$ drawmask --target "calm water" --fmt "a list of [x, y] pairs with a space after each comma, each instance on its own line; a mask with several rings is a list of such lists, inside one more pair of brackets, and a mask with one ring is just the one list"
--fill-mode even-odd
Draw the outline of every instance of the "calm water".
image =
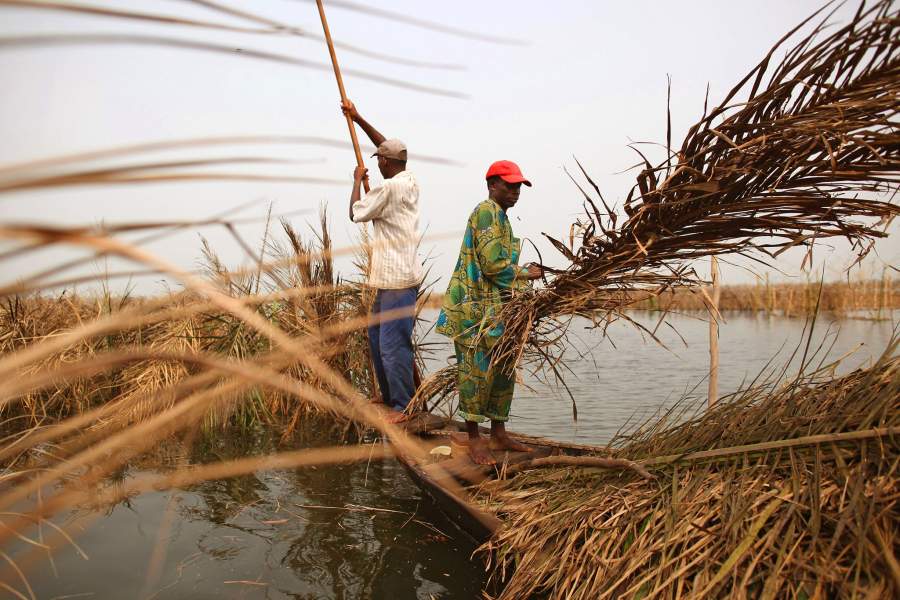
[[[88, 557], [87, 561], [67, 545], [54, 554], [55, 577], [45, 555], [37, 554], [28, 576], [37, 598], [188, 598], [193, 599], [248, 598], [354, 599], [359, 598], [477, 598], [485, 579], [483, 565], [469, 559], [474, 547], [422, 495], [396, 461], [354, 465], [268, 472], [200, 484], [189, 489], [141, 494], [104, 512], [80, 510], [53, 520], [71, 532]], [[220, 435], [175, 458], [180, 462], [200, 463], [276, 451], [275, 442], [264, 435], [238, 442], [236, 436]], [[124, 480], [141, 474], [143, 467], [121, 475]], [[334, 442], [321, 436], [315, 445]]]
[[[485, 581], [484, 566], [469, 557], [475, 548], [442, 517], [394, 461], [382, 463], [259, 473], [226, 481], [206, 483], [183, 490], [143, 494], [102, 513], [85, 509], [58, 517], [88, 556], [87, 561], [68, 546], [54, 554], [55, 574], [45, 556], [38, 555], [27, 572], [37, 598], [477, 598]], [[603, 443], [634, 415], [647, 415], [674, 402], [699, 384], [693, 395], [705, 398], [708, 362], [707, 323], [687, 317], [670, 318], [678, 333], [664, 326], [657, 332], [669, 349], [665, 350], [622, 323], [610, 328], [610, 340], [603, 340], [594, 332], [579, 329], [566, 380], [578, 404], [579, 422], [573, 424], [570, 398], [562, 390], [546, 388], [527, 377], [534, 390], [520, 386], [513, 406], [512, 429], [561, 439]], [[756, 375], [781, 349], [777, 364], [783, 364], [802, 337], [803, 321], [728, 314], [720, 335], [720, 391], [725, 394]], [[886, 346], [893, 332], [891, 323], [852, 320], [830, 323], [822, 318], [813, 339], [813, 348], [824, 339], [831, 358], [852, 352], [840, 369], [842, 373], [874, 359]], [[254, 439], [239, 439], [223, 434], [169, 457], [167, 461], [199, 463], [274, 451], [275, 443], [262, 432]], [[451, 350], [440, 335], [428, 335], [438, 346], [429, 367], [442, 366]], [[311, 425], [302, 445], [320, 445], [334, 442]], [[126, 479], [162, 465], [142, 464], [120, 476]], [[652, 315], [638, 315], [642, 323], [653, 324]], [[13, 554], [22, 557], [21, 546]]]
[[[618, 430], [631, 420], [644, 420], [688, 395], [704, 401], [707, 397], [709, 358], [709, 324], [705, 321], [687, 316], [669, 316], [671, 328], [663, 324], [655, 331], [664, 348], [623, 320], [610, 325], [605, 340], [596, 330], [586, 329], [587, 321], [578, 318], [570, 329], [574, 348], [567, 352], [565, 382], [575, 399], [579, 421], [573, 421], [572, 400], [561, 386], [542, 384], [539, 379], [526, 373], [515, 394], [509, 428], [522, 432], [561, 440], [601, 444], [610, 440]], [[726, 321], [720, 325], [719, 348], [720, 359], [719, 378], [719, 395], [735, 391], [758, 375], [774, 357], [773, 366], [782, 368], [798, 345], [805, 340], [803, 320], [737, 314], [724, 314]], [[882, 354], [891, 339], [894, 325], [888, 321], [854, 320], [836, 321], [821, 315], [812, 335], [811, 352], [821, 345], [825, 348], [816, 357], [828, 357], [828, 362], [846, 355], [837, 370], [838, 374], [846, 373], [872, 361]], [[445, 365], [453, 349], [444, 336], [431, 333], [425, 338], [438, 348], [429, 361], [430, 369]], [[658, 317], [648, 313], [635, 313], [630, 316], [653, 332]], [[787, 373], [796, 374], [802, 354], [802, 347]]]

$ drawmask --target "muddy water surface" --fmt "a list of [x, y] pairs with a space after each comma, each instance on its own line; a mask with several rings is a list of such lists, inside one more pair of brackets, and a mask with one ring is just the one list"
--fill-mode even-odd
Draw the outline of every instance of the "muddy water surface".
[[[145, 493], [101, 512], [85, 508], [54, 520], [72, 533], [87, 559], [66, 543], [54, 555], [55, 577], [48, 559], [36, 552], [29, 579], [38, 598], [349, 598], [474, 598], [480, 593], [484, 578], [482, 565], [468, 559], [475, 546], [461, 535], [422, 496], [397, 462], [389, 462], [268, 472], [201, 484], [185, 490]], [[276, 450], [272, 441], [261, 435], [249, 442], [225, 433], [196, 445], [190, 452], [170, 453], [165, 463], [208, 462]], [[122, 481], [141, 476], [148, 467], [143, 465], [119, 476]]]

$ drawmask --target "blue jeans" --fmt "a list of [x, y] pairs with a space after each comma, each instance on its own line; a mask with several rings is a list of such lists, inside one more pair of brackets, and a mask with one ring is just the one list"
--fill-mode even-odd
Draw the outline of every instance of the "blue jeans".
[[418, 287], [402, 289], [378, 289], [372, 308], [372, 316], [376, 317], [383, 312], [406, 309], [409, 315], [393, 317], [389, 320], [368, 326], [369, 345], [376, 377], [384, 403], [399, 412], [405, 409], [415, 392], [413, 372], [414, 355], [413, 351], [412, 336], [415, 320], [414, 311]]

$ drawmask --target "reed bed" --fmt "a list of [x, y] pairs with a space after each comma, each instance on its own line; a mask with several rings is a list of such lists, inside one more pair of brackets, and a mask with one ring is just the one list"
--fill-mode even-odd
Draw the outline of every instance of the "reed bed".
[[[136, 327], [125, 326], [106, 335], [81, 340], [28, 365], [20, 374], [26, 376], [89, 360], [99, 355], [115, 351], [181, 355], [211, 354], [240, 361], [260, 356], [273, 350], [272, 341], [233, 315], [206, 305], [192, 292], [170, 292], [167, 297], [148, 299], [107, 294], [85, 297], [66, 291], [54, 297], [40, 294], [7, 297], [0, 311], [0, 355], [9, 355], [103, 317], [116, 317], [127, 309], [143, 314]], [[305, 242], [288, 222], [283, 221], [281, 239], [267, 235], [263, 247], [257, 254], [263, 263], [276, 265], [233, 274], [225, 267], [212, 248], [204, 242], [206, 277], [229, 296], [249, 301], [247, 305], [276, 327], [296, 337], [306, 337], [367, 314], [364, 286], [342, 280], [334, 273], [328, 227], [324, 214], [314, 241]], [[160, 404], [159, 397], [201, 370], [177, 359], [148, 359], [131, 362], [24, 394], [18, 402], [0, 408], [4, 433], [10, 435], [63, 420], [111, 402], [117, 407], [97, 426], [108, 426], [110, 418], [134, 424], [174, 404], [175, 395]], [[217, 405], [206, 417], [206, 426], [213, 427], [227, 423], [249, 425], [268, 423], [285, 427], [288, 436], [306, 411], [317, 409], [271, 389], [254, 388]], [[366, 393], [371, 393], [367, 344], [364, 331], [357, 329], [322, 339], [319, 351], [328, 366]], [[284, 372], [313, 386], [321, 383], [307, 368], [295, 363]], [[303, 294], [278, 294], [292, 290], [308, 291]], [[152, 309], [151, 303], [165, 309]]]
[[616, 436], [601, 455], [633, 461], [652, 473], [649, 480], [632, 471], [574, 467], [525, 470], [508, 479], [483, 484], [476, 498], [505, 521], [497, 536], [480, 549], [492, 567], [494, 583], [502, 586], [501, 598], [545, 597], [550, 598], [886, 598], [900, 595], [900, 566], [896, 560], [900, 526], [900, 479], [900, 365], [896, 338], [876, 365], [833, 379], [833, 364], [811, 368], [784, 385], [758, 381], [705, 411], [705, 403], [685, 404], [627, 434]]
[[[17, 596], [28, 596], [28, 577], [58, 544], [44, 544], [42, 530], [51, 527], [65, 544], [74, 535], [48, 518], [71, 507], [114, 504], [143, 491], [183, 486], [207, 479], [228, 478], [261, 470], [296, 468], [386, 459], [392, 452], [338, 442], [335, 446], [287, 451], [200, 466], [184, 466], [169, 474], [110, 488], [105, 482], [164, 442], [180, 439], [190, 442], [212, 426], [239, 425], [251, 436], [255, 425], [275, 426], [295, 443], [300, 421], [319, 428], [324, 423], [345, 435], [367, 425], [391, 437], [392, 447], [414, 460], [424, 459], [422, 446], [397, 427], [384, 421], [382, 413], [368, 402], [372, 389], [366, 340], [368, 290], [359, 284], [342, 281], [333, 270], [331, 242], [324, 217], [315, 241], [307, 243], [286, 223], [279, 237], [266, 233], [262, 252], [245, 247], [255, 264], [253, 268], [228, 271], [209, 246], [204, 277], [181, 271], [131, 245], [120, 242], [104, 228], [0, 227], [3, 234], [29, 236], [25, 251], [61, 240], [132, 259], [184, 282], [185, 291], [161, 297], [138, 299], [106, 295], [87, 301], [65, 294], [58, 297], [6, 295], [3, 299], [0, 404], [3, 431], [0, 446], [0, 545], [17, 537], [29, 550], [10, 559], [0, 575], [0, 587]], [[366, 272], [368, 249], [359, 254], [358, 266]]]
[[[721, 311], [736, 311], [776, 315], [793, 318], [810, 318], [817, 310], [838, 318], [859, 318], [877, 320], [891, 320], [892, 311], [900, 308], [900, 287], [891, 278], [885, 277], [881, 279], [856, 279], [848, 281], [822, 283], [810, 280], [800, 283], [769, 283], [768, 278], [749, 284], [720, 286], [720, 298], [716, 308]], [[707, 311], [709, 307], [705, 296], [696, 288], [675, 288], [664, 291], [657, 296], [643, 297], [632, 305], [636, 310], [660, 310], [668, 312], [685, 311]]]
[[[311, 245], [286, 224], [277, 239], [267, 234], [262, 252], [253, 251], [225, 221], [256, 267], [231, 272], [208, 247], [205, 277], [184, 271], [116, 237], [117, 233], [182, 229], [191, 223], [69, 228], [27, 224], [0, 224], [0, 238], [17, 245], [3, 259], [58, 245], [88, 248], [98, 257], [117, 256], [181, 282], [185, 292], [155, 299], [17, 296], [46, 287], [78, 261], [62, 264], [4, 289], [0, 354], [0, 408], [3, 420], [0, 544], [16, 536], [42, 552], [47, 548], [28, 533], [64, 508], [88, 502], [107, 476], [172, 436], [193, 436], [200, 425], [286, 420], [288, 432], [310, 410], [373, 426], [390, 436], [398, 451], [416, 458], [422, 449], [365, 402], [372, 389], [363, 334], [367, 291], [335, 275], [326, 223]], [[868, 434], [896, 428], [897, 362], [886, 358], [873, 368], [830, 383], [820, 369], [783, 388], [724, 399], [714, 411], [683, 424], [682, 414], [643, 428], [609, 448], [614, 459], [639, 461], [655, 478], [577, 468], [528, 470], [479, 492], [480, 501], [500, 511], [509, 525], [488, 548], [499, 579], [509, 575], [505, 598], [535, 594], [587, 597], [668, 593], [670, 581], [678, 581], [674, 594], [714, 595], [739, 581], [772, 597], [816, 593], [809, 581], [821, 583], [822, 593], [862, 590], [871, 597], [900, 591], [892, 546], [896, 537], [896, 447], [891, 436]], [[791, 50], [764, 85], [769, 56], [697, 124], [663, 166], [647, 162], [624, 208], [628, 218], [622, 226], [601, 196], [585, 196], [586, 217], [577, 251], [552, 240], [573, 265], [556, 273], [545, 289], [517, 298], [504, 313], [508, 326], [498, 354], [526, 352], [553, 365], [554, 344], [564, 344], [565, 316], [618, 317], [637, 301], [677, 286], [701, 285], [689, 261], [727, 252], [763, 255], [833, 236], [847, 237], [862, 256], [898, 210], [879, 195], [895, 188], [900, 154], [897, 132], [897, 14], [888, 0], [861, 7], [852, 23], [825, 36], [823, 24]], [[212, 166], [281, 164], [271, 157], [239, 156], [97, 167], [92, 161], [138, 155], [149, 148], [199, 148], [252, 141], [224, 138], [153, 143], [11, 165], [0, 169], [0, 195], [84, 185], [213, 179], [340, 183], [309, 176], [205, 171]], [[373, 459], [371, 448], [334, 447], [302, 450], [184, 469], [110, 493], [108, 503], [134, 492], [265, 470]], [[245, 21], [246, 25], [60, 2], [1, 0], [0, 4], [86, 14], [97, 18], [269, 36], [311, 36], [299, 28], [205, 1], [196, 4]], [[141, 44], [233, 55], [233, 48], [186, 38], [87, 34], [7, 38], [0, 47], [89, 43]], [[810, 444], [726, 452], [725, 444], [776, 443], [802, 433], [833, 436]], [[323, 63], [247, 48], [241, 57], [328, 71]], [[389, 86], [451, 97], [459, 93], [370, 74], [354, 73]], [[417, 402], [452, 384], [444, 371], [425, 383]], [[334, 146], [334, 139], [256, 136], [286, 143]], [[712, 448], [725, 454], [696, 461], [683, 454]], [[380, 60], [409, 64], [408, 59], [379, 55]]]
[[[65, 260], [2, 286], [0, 323], [0, 545], [18, 537], [32, 550], [5, 561], [0, 587], [18, 598], [31, 596], [27, 578], [50, 550], [40, 537], [51, 516], [74, 506], [93, 504], [106, 479], [168, 440], [192, 440], [205, 426], [277, 424], [288, 437], [306, 416], [316, 412], [348, 433], [358, 426], [370, 426], [390, 437], [394, 446], [413, 459], [423, 457], [421, 447], [368, 402], [373, 390], [365, 333], [370, 291], [356, 282], [341, 280], [333, 270], [331, 241], [324, 220], [315, 241], [307, 243], [286, 222], [277, 236], [267, 227], [261, 251], [243, 241], [230, 210], [207, 220], [65, 227], [42, 221], [0, 224], [0, 237], [5, 245], [0, 260], [22, 259], [48, 248], [87, 249], [89, 257]], [[300, 134], [257, 134], [151, 141], [0, 165], [0, 197], [51, 189], [63, 192], [75, 186], [197, 181], [268, 181], [346, 185], [341, 181], [272, 169], [298, 162], [237, 151], [228, 157], [208, 157], [207, 151], [261, 143], [349, 148], [345, 141]], [[85, 44], [142, 45], [274, 63], [331, 73], [329, 64], [297, 55], [211, 42], [190, 36], [190, 30], [255, 34], [283, 40], [320, 35], [207, 0], [192, 3], [246, 24], [228, 24], [219, 20], [109, 8], [80, 3], [3, 0], [0, 5], [84, 15], [122, 25], [118, 32], [14, 35], [0, 39], [0, 50]], [[331, 447], [290, 451], [197, 467], [183, 467], [170, 476], [113, 490], [101, 501], [114, 503], [133, 493], [274, 468], [297, 468], [385, 458], [391, 453], [339, 444]], [[180, 231], [207, 226], [223, 226], [244, 251], [252, 266], [230, 271], [207, 245], [204, 273], [185, 270], [143, 249], [143, 245]], [[177, 283], [184, 291], [152, 298], [48, 296], [48, 291], [105, 281], [103, 276], [76, 276], [72, 270], [108, 256], [129, 261], [137, 270], [112, 274], [117, 277], [159, 275]], [[459, 97], [463, 94], [368, 72], [345, 70], [345, 74], [409, 91]], [[338, 42], [339, 47], [394, 64], [425, 68], [457, 68], [453, 65], [391, 56]], [[182, 28], [183, 38], [127, 31], [128, 22]], [[191, 151], [197, 155], [147, 159], [148, 153]], [[446, 158], [417, 155], [414, 159], [448, 165]], [[360, 273], [366, 274], [368, 250], [359, 254]], [[440, 23], [419, 22], [419, 26], [442, 27]], [[57, 532], [69, 540], [64, 527]]]
[[[842, 318], [853, 317], [869, 319], [890, 319], [891, 312], [900, 308], [900, 284], [886, 274], [878, 279], [860, 277], [842, 281], [820, 282], [809, 279], [802, 282], [770, 282], [768, 276], [758, 278], [756, 283], [721, 285], [718, 310], [758, 313], [796, 318], [808, 318], [817, 309], [834, 317]], [[706, 312], [709, 308], [708, 301], [699, 287], [674, 287], [654, 295], [636, 294], [629, 310], [661, 310], [666, 312], [689, 311]], [[442, 306], [443, 298], [439, 295], [432, 295], [425, 304], [425, 308], [438, 309]]]

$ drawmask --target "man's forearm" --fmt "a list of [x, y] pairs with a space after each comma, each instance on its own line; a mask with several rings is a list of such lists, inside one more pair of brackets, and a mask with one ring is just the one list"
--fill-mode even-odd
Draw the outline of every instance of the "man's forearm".
[[349, 207], [349, 217], [352, 223], [354, 220], [353, 206], [355, 202], [359, 201], [361, 194], [361, 180], [355, 180], [354, 183], [350, 198]]
[[384, 142], [386, 138], [364, 119], [357, 114], [356, 122], [363, 130], [367, 135], [373, 144], [377, 147], [383, 142]]

